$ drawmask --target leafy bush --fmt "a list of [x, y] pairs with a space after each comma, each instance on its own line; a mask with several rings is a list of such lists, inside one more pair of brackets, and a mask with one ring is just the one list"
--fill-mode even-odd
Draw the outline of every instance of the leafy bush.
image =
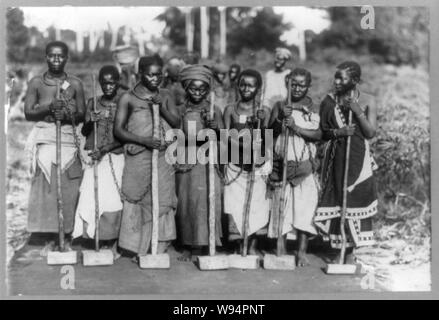
[[363, 29], [360, 24], [364, 14], [361, 13], [361, 7], [332, 7], [327, 10], [331, 21], [330, 27], [319, 34], [312, 36], [307, 46], [310, 55], [319, 55], [323, 49], [332, 47], [352, 50], [357, 54], [371, 54], [380, 62], [398, 65], [409, 64], [413, 66], [428, 63], [428, 10], [423, 7], [375, 7], [375, 29]]

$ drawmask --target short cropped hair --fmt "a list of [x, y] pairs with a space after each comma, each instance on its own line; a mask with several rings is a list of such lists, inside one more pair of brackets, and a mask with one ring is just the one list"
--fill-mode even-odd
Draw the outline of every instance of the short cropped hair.
[[162, 68], [164, 64], [162, 58], [157, 54], [153, 54], [155, 55], [141, 57], [139, 60], [138, 65], [139, 72], [142, 72], [146, 70], [149, 66], [154, 65], [158, 65]]
[[257, 81], [257, 87], [258, 89], [261, 88], [262, 84], [262, 77], [260, 73], [256, 70], [252, 69], [245, 69], [240, 73], [238, 77], [237, 82], [239, 84], [242, 78], [246, 76], [252, 77], [256, 79]]
[[241, 66], [239, 64], [235, 63], [234, 63], [230, 65], [229, 70], [233, 68], [236, 68], [238, 70], [238, 74], [241, 70]]
[[48, 54], [49, 50], [54, 47], [58, 47], [62, 48], [62, 49], [68, 56], [69, 50], [67, 44], [61, 41], [50, 41], [46, 46], [45, 53]]
[[104, 75], [109, 74], [113, 75], [114, 79], [117, 81], [121, 80], [120, 79], [120, 75], [118, 70], [115, 66], [111, 65], [105, 65], [100, 69], [98, 79], [101, 82], [104, 76]]
[[295, 76], [304, 76], [306, 80], [308, 86], [312, 84], [311, 83], [312, 79], [311, 74], [307, 69], [301, 68], [295, 68], [288, 74], [287, 74], [286, 78], [287, 82], [290, 77], [292, 78]]

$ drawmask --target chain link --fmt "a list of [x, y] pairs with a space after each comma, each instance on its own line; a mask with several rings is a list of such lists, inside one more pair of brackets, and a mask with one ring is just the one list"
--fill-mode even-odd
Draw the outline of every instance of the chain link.
[[93, 161], [87, 161], [83, 156], [81, 152], [81, 150], [79, 138], [77, 134], [77, 128], [73, 111], [68, 107], [69, 102], [74, 99], [69, 99], [65, 98], [64, 93], [63, 91], [61, 99], [65, 102], [66, 105], [65, 110], [70, 118], [71, 119], [72, 131], [74, 139], [74, 143], [77, 150], [77, 153], [79, 157], [82, 162], [89, 166], [93, 165]]

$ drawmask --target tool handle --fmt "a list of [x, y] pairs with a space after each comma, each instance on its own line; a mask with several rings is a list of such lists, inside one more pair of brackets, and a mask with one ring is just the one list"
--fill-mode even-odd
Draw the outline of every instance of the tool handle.
[[[100, 237], [99, 230], [100, 221], [99, 212], [99, 189], [98, 185], [99, 180], [98, 177], [98, 161], [94, 159], [93, 163], [94, 183], [94, 189], [95, 211], [95, 249], [98, 253], [99, 249], [99, 241]], [[92, 76], [93, 104], [93, 110], [96, 114], [97, 110], [97, 104], [96, 83], [96, 79], [94, 73]], [[94, 152], [98, 151], [98, 123], [95, 121], [93, 124], [93, 130]]]
[[[215, 169], [214, 165], [215, 155], [215, 142], [210, 140], [209, 153], [209, 255], [214, 257], [216, 249], [216, 223], [215, 200]], [[214, 91], [211, 91], [210, 96], [210, 119], [214, 119], [215, 112], [214, 109], [214, 105], [215, 95]]]
[[[158, 178], [158, 163], [159, 149], [153, 149], [152, 154], [152, 179], [151, 183], [152, 191], [152, 230], [151, 251], [152, 255], [157, 255], [158, 245], [159, 219], [159, 201]], [[160, 113], [158, 104], [152, 104], [153, 118], [153, 137], [156, 139], [160, 139]]]
[[[347, 238], [346, 240], [345, 225], [347, 205], [347, 192], [348, 182], [349, 162], [350, 154], [351, 136], [348, 136], [346, 140], [345, 166], [344, 170], [343, 185], [343, 198], [341, 214], [340, 223], [340, 229], [342, 241], [341, 245], [340, 260], [340, 264], [344, 263], [345, 254], [346, 250], [346, 244]], [[348, 123], [350, 126], [352, 123], [352, 112], [353, 111], [349, 110]]]
[[[340, 259], [339, 264], [343, 264], [345, 256], [346, 250], [346, 242], [347, 242], [345, 229], [345, 225], [347, 205], [347, 190], [348, 182], [349, 162], [350, 154], [351, 136], [348, 136], [346, 140], [345, 166], [344, 170], [343, 183], [343, 198], [341, 214], [340, 221], [340, 230], [342, 242], [341, 245]], [[348, 126], [352, 125], [352, 110], [349, 109], [348, 118]], [[354, 95], [354, 90], [351, 90], [350, 95], [352, 99]]]
[[[281, 252], [280, 248], [283, 247], [283, 237], [282, 233], [283, 229], [283, 224], [285, 217], [285, 196], [287, 180], [288, 159], [289, 133], [289, 128], [284, 125], [283, 128], [284, 132], [283, 137], [284, 135], [284, 143], [283, 150], [284, 154], [283, 159], [282, 184], [281, 191], [279, 207], [278, 235], [277, 244], [277, 256], [281, 256]], [[290, 76], [288, 79], [287, 101], [288, 105], [291, 105], [291, 84], [292, 80]]]
[[[244, 210], [243, 229], [243, 245], [242, 256], [245, 257], [247, 256], [248, 248], [249, 219], [252, 198], [255, 178], [255, 171], [256, 165], [254, 157], [255, 153], [253, 149], [252, 153], [253, 155], [252, 168], [249, 174], [249, 178], [247, 182], [246, 191], [246, 197]], [[258, 117], [257, 122], [257, 126], [256, 131], [255, 140], [260, 140], [260, 131], [261, 121]], [[255, 110], [257, 111], [262, 109], [262, 105], [264, 98], [264, 87], [262, 90], [260, 97], [260, 103]]]
[[[57, 205], [58, 217], [59, 239], [59, 248], [62, 253], [65, 249], [65, 244], [64, 237], [65, 239], [64, 228], [63, 202], [62, 198], [61, 177], [62, 172], [61, 167], [61, 121], [56, 119], [56, 170], [57, 174], [56, 178], [57, 184]], [[60, 99], [60, 82], [58, 79], [56, 82], [56, 99]]]

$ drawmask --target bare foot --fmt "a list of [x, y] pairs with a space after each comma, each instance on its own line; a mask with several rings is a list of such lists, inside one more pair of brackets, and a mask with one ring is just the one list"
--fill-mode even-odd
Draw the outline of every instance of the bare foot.
[[64, 245], [64, 251], [66, 252], [73, 251], [72, 247], [71, 246], [71, 241], [66, 241]]
[[250, 238], [249, 248], [248, 251], [250, 255], [261, 255], [261, 254], [257, 248], [257, 241], [256, 237], [251, 237], [253, 238]]
[[115, 241], [111, 249], [111, 250], [113, 254], [113, 259], [116, 260], [120, 258], [121, 256], [121, 255], [117, 250], [117, 241]]
[[302, 252], [298, 252], [297, 257], [297, 266], [299, 267], [303, 267], [311, 265], [306, 255], [306, 253]]
[[339, 253], [332, 259], [330, 259], [330, 263], [333, 264], [339, 264], [340, 262], [340, 253]]
[[354, 254], [355, 253], [348, 253], [350, 254], [346, 254], [345, 259], [345, 264], [355, 264], [357, 263], [356, 258]]
[[46, 244], [42, 250], [40, 252], [40, 256], [43, 257], [47, 257], [48, 253], [55, 250], [55, 241], [49, 241], [51, 242], [46, 242]]
[[184, 249], [182, 255], [178, 257], [177, 258], [178, 261], [186, 262], [190, 262], [192, 259], [192, 255], [190, 250], [186, 249]]
[[167, 241], [162, 241], [158, 243], [158, 246], [157, 251], [159, 254], [166, 253], [169, 245], [169, 242]]

